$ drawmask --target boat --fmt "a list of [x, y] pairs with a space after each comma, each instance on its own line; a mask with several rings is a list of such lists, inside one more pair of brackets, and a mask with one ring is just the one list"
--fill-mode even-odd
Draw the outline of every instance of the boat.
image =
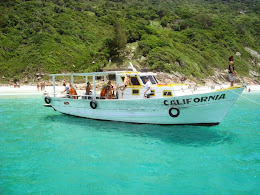
[[[132, 65], [132, 70], [82, 73], [51, 74], [53, 83], [53, 93], [44, 96], [47, 107], [52, 107], [54, 110], [64, 114], [80, 117], [102, 120], [146, 124], [181, 125], [218, 125], [244, 90], [245, 86], [236, 86], [215, 90], [213, 89], [209, 92], [203, 92], [194, 90], [183, 84], [169, 84], [159, 83], [155, 73], [151, 72], [143, 72], [137, 71]], [[55, 87], [55, 76], [69, 76], [72, 84], [74, 84], [74, 77], [77, 76], [85, 77], [86, 83], [91, 81], [93, 89], [90, 94], [86, 95], [77, 91], [77, 95], [57, 94]], [[110, 100], [101, 96], [97, 86], [98, 79], [102, 78], [105, 85], [110, 79], [115, 88], [123, 84], [126, 75], [130, 75], [132, 85], [127, 85], [123, 95], [119, 89]], [[150, 87], [151, 91], [150, 98], [144, 98], [144, 85], [146, 76], [151, 83]]]

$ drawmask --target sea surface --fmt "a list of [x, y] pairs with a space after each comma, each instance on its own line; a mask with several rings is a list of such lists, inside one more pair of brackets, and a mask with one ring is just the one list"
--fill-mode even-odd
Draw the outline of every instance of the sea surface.
[[[233, 106], [220, 125], [211, 127], [195, 126], [177, 126], [143, 125], [114, 122], [109, 122], [87, 119], [64, 115], [54, 111], [50, 108], [43, 107], [44, 102], [42, 97], [36, 96], [0, 96], [0, 194], [8, 195], [17, 194], [162, 194], [260, 194], [260, 106], [241, 97]], [[242, 96], [260, 103], [260, 93], [247, 93]]]

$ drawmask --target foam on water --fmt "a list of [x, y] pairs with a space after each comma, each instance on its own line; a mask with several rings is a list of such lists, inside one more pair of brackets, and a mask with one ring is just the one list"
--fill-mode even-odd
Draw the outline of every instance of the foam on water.
[[[260, 181], [260, 107], [241, 98], [233, 106], [220, 125], [211, 127], [143, 125], [112, 122], [99, 121], [63, 115], [55, 112], [50, 108], [43, 107], [43, 99], [39, 97], [30, 97], [0, 96], [0, 194], [24, 194], [28, 193], [45, 194], [125, 193], [129, 194], [156, 193], [215, 194], [260, 193], [259, 185]], [[260, 93], [252, 93], [242, 95], [260, 103]]]

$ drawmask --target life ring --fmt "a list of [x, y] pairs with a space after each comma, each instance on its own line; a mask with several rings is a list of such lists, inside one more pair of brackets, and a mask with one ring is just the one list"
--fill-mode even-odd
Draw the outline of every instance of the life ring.
[[51, 98], [47, 96], [48, 97], [44, 97], [46, 98], [44, 99], [47, 104], [50, 104], [51, 102]]
[[[180, 113], [180, 110], [178, 108], [174, 107], [173, 107], [169, 109], [169, 115], [172, 117], [178, 117]], [[176, 114], [172, 114], [172, 110], [176, 110], [178, 112]]]
[[97, 108], [97, 104], [96, 101], [92, 100], [91, 102], [90, 100], [90, 106], [92, 109], [96, 109]]

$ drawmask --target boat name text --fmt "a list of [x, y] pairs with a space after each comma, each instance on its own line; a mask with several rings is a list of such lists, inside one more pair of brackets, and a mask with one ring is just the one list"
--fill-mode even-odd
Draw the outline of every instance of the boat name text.
[[195, 99], [190, 98], [177, 100], [164, 100], [164, 105], [179, 105], [188, 104], [192, 102], [196, 103], [209, 101], [214, 100], [212, 101], [223, 99], [225, 99], [225, 94], [221, 94], [221, 95], [208, 96], [204, 97], [194, 98]]

